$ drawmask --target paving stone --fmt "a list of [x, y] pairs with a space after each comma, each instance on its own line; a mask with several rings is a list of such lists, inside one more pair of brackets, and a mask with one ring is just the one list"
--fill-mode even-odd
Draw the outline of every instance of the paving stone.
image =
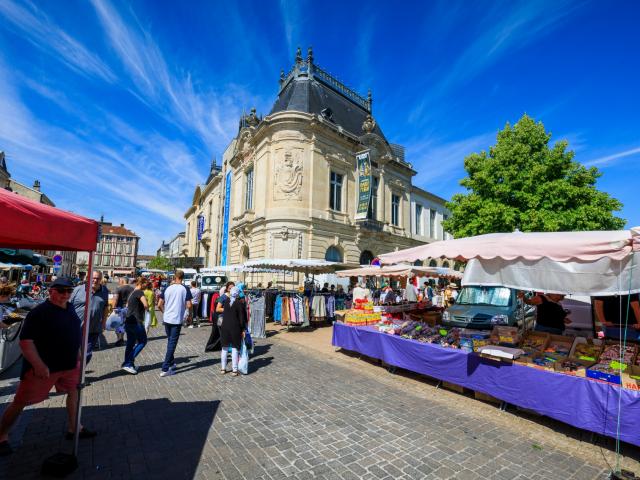
[[[118, 369], [125, 349], [111, 347], [95, 352], [90, 368], [91, 386], [85, 390], [84, 424], [99, 431], [98, 438], [81, 443], [79, 469], [69, 479], [174, 478], [229, 480], [244, 479], [266, 480], [295, 479], [393, 479], [454, 478], [464, 480], [480, 478], [543, 480], [553, 478], [604, 479], [603, 465], [570, 455], [548, 443], [532, 439], [523, 427], [507, 431], [484, 416], [461, 410], [455, 405], [432, 404], [421, 395], [408, 392], [402, 382], [362, 375], [336, 363], [328, 367], [325, 359], [278, 339], [257, 340], [258, 355], [251, 359], [251, 375], [238, 377], [218, 374], [218, 354], [202, 353], [209, 328], [184, 330], [177, 349], [178, 374], [160, 379], [159, 370], [166, 344], [159, 328], [152, 331], [148, 345], [138, 358], [139, 374], [131, 377]], [[17, 454], [0, 461], [0, 478], [37, 478], [42, 459], [70, 445], [61, 438], [65, 428], [64, 395], [54, 395], [48, 400], [26, 410], [10, 438]], [[0, 411], [17, 387], [17, 368], [0, 376]], [[124, 446], [128, 454], [113, 451], [114, 444]], [[573, 445], [577, 452], [583, 444], [576, 440]], [[543, 443], [542, 450], [530, 447]]]

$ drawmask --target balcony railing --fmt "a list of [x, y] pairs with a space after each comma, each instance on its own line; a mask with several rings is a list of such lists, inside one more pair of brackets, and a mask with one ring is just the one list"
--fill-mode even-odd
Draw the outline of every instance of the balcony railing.
[[380, 221], [366, 218], [368, 219], [360, 219], [356, 220], [356, 225], [363, 229], [374, 231], [383, 231], [384, 223]]

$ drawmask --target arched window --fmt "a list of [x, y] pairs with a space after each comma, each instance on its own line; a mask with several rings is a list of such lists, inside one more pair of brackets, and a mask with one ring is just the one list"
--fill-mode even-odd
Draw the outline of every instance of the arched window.
[[370, 265], [372, 260], [374, 259], [374, 256], [371, 251], [365, 250], [361, 252], [360, 259], [359, 258], [360, 265]]
[[457, 260], [454, 264], [454, 270], [459, 271], [462, 269], [462, 263], [458, 261]]
[[414, 266], [423, 266], [423, 264], [424, 264], [422, 260], [417, 260], [414, 262]]
[[433, 259], [429, 262], [429, 266], [432, 267], [437, 267], [437, 261], [434, 259]]
[[444, 261], [442, 266], [444, 267], [442, 268], [450, 268], [450, 265], [448, 261]]
[[339, 262], [339, 263], [343, 262], [343, 258], [342, 253], [338, 247], [334, 246], [330, 246], [326, 251], [325, 256], [325, 260], [328, 261], [335, 262]]

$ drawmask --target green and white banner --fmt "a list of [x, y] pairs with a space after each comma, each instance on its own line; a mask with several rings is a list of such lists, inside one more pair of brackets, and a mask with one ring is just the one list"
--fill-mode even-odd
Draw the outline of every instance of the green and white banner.
[[365, 151], [356, 154], [358, 179], [358, 188], [357, 207], [355, 217], [355, 219], [366, 219], [371, 197], [372, 180], [371, 173], [371, 162], [370, 160], [369, 151]]

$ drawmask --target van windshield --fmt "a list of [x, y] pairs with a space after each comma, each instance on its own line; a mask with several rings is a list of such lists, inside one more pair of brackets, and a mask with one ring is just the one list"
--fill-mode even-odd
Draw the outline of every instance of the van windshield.
[[509, 288], [503, 287], [464, 287], [456, 300], [456, 304], [461, 305], [474, 305], [505, 306], [509, 306], [511, 301], [511, 292]]

